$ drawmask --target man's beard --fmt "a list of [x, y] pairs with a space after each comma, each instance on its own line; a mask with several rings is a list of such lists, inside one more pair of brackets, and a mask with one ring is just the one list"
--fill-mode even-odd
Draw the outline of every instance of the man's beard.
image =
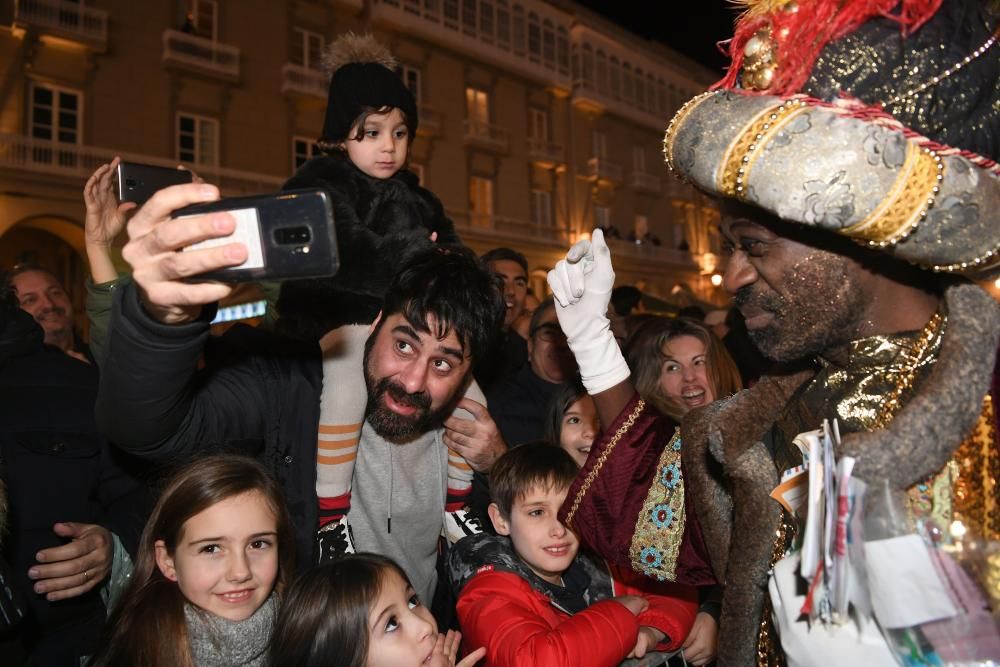
[[867, 297], [859, 287], [850, 270], [851, 260], [825, 251], [817, 251], [796, 264], [784, 274], [784, 294], [779, 294], [765, 287], [766, 291], [755, 291], [753, 284], [741, 288], [734, 297], [734, 304], [739, 308], [750, 305], [773, 314], [774, 318], [768, 325], [760, 329], [748, 330], [749, 337], [762, 354], [775, 362], [788, 362], [816, 355], [856, 338]]
[[[366, 370], [367, 403], [366, 412], [366, 420], [379, 435], [390, 441], [405, 441], [440, 427], [451, 410], [450, 403], [436, 410], [431, 410], [431, 396], [426, 392], [411, 394], [388, 378], [376, 379]], [[384, 397], [387, 393], [398, 404], [415, 407], [416, 411], [411, 415], [401, 415], [391, 410], [384, 402]]]

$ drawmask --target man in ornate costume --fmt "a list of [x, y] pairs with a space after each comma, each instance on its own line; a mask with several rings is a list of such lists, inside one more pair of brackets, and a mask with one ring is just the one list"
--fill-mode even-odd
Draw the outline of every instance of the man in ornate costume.
[[562, 518], [602, 555], [659, 578], [690, 579], [700, 536], [678, 520], [696, 512], [713, 573], [726, 586], [721, 615], [719, 662], [726, 665], [783, 664], [767, 601], [767, 571], [791, 543], [795, 526], [770, 494], [785, 470], [802, 462], [792, 438], [836, 417], [845, 436], [837, 454], [857, 457], [854, 476], [908, 492], [910, 514], [945, 526], [958, 519], [983, 539], [1000, 539], [1000, 462], [991, 389], [1000, 324], [1000, 306], [971, 279], [994, 279], [1000, 272], [1000, 168], [997, 164], [1000, 116], [997, 5], [973, 0], [860, 2], [755, 2], [737, 24], [732, 69], [718, 91], [701, 95], [684, 106], [670, 123], [663, 143], [668, 165], [676, 174], [720, 200], [723, 212], [722, 232], [732, 250], [724, 281], [760, 350], [782, 365], [755, 387], [688, 415], [682, 427], [684, 447], [636, 397], [627, 381], [628, 370], [612, 345], [601, 307], [614, 280], [603, 237], [576, 246], [550, 275], [560, 319], [606, 430], [569, 494]]

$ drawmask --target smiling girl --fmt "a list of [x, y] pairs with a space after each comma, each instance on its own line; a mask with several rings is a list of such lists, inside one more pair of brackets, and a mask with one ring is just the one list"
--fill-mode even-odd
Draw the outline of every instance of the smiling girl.
[[390, 559], [372, 553], [362, 553], [343, 557], [308, 571], [291, 588], [280, 615], [271, 650], [271, 667], [323, 667], [330, 665], [349, 667], [472, 667], [485, 653], [485, 649], [476, 650], [456, 664], [461, 635], [453, 630], [441, 635], [429, 609], [423, 605], [402, 569]]
[[253, 460], [234, 456], [209, 456], [180, 470], [168, 483], [150, 517], [142, 537], [132, 581], [109, 620], [92, 666], [129, 665], [161, 666], [263, 665], [277, 610], [277, 598], [292, 570], [294, 538], [285, 506], [277, 486], [263, 466]]

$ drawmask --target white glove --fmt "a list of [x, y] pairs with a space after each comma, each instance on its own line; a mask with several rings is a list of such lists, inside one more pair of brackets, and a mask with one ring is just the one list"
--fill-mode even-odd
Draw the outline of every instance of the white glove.
[[564, 259], [559, 261], [546, 277], [553, 292], [558, 320], [579, 367], [584, 386], [591, 395], [602, 392], [629, 378], [630, 372], [612, 332], [606, 315], [615, 278], [608, 247], [605, 242], [602, 230], [596, 229], [592, 235], [592, 240], [582, 240], [572, 246]]

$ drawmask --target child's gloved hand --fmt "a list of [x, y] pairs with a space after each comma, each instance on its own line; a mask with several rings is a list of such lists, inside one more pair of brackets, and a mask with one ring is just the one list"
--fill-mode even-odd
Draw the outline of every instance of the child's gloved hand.
[[579, 366], [582, 382], [591, 395], [604, 391], [627, 379], [630, 373], [611, 330], [609, 321], [606, 315], [615, 278], [609, 251], [601, 230], [594, 230], [592, 239], [577, 242], [548, 274], [547, 279], [557, 303], [556, 311], [559, 322]]

